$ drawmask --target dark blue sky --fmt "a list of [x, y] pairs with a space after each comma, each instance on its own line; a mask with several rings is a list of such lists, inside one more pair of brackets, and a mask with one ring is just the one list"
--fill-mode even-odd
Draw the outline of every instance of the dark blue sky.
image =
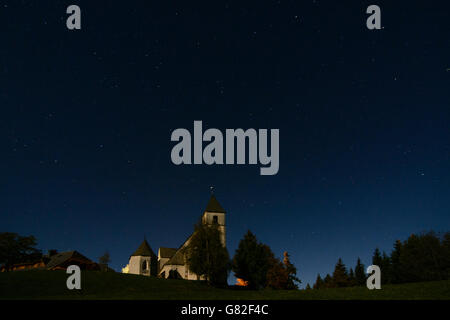
[[[450, 69], [449, 4], [443, 1], [316, 1], [206, 2], [202, 3], [146, 1], [0, 1], [0, 178], [0, 230], [36, 235], [41, 249], [76, 250], [95, 260], [108, 249], [117, 272], [128, 263], [128, 257], [146, 237], [155, 252], [160, 246], [177, 247], [190, 235], [209, 198], [209, 187], [214, 184], [216, 197], [227, 211], [227, 243], [231, 256], [248, 228], [280, 257], [288, 250], [303, 282], [313, 282], [317, 274], [331, 272], [339, 256], [353, 268], [359, 255], [367, 266], [375, 246], [389, 252], [394, 241], [425, 230], [446, 231], [450, 230], [450, 94]], [[193, 132], [193, 120], [202, 120], [204, 128], [280, 128], [280, 170], [276, 176], [259, 176], [259, 165], [209, 166], [174, 166], [170, 159], [172, 130], [183, 127]], [[82, 30], [66, 30], [66, 7], [77, 3], [82, 9]], [[366, 28], [366, 7], [378, 3], [382, 13], [382, 30], [371, 31]]]

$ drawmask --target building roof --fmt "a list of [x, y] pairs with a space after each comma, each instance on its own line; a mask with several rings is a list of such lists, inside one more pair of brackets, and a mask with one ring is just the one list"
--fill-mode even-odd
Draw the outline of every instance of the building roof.
[[172, 248], [160, 247], [159, 250], [159, 254], [160, 258], [172, 258], [175, 254], [177, 250], [176, 248]]
[[211, 197], [209, 201], [205, 210], [205, 211], [209, 212], [224, 213], [225, 213], [225, 211], [217, 200], [214, 195], [211, 195]]
[[62, 265], [66, 262], [71, 259], [73, 260], [82, 261], [85, 263], [91, 264], [95, 264], [95, 263], [78, 252], [76, 251], [66, 251], [68, 252], [63, 252], [53, 255], [48, 263], [47, 263], [46, 267], [49, 269], [53, 268], [57, 266]]
[[176, 251], [176, 252], [171, 259], [170, 259], [163, 265], [185, 265], [184, 251], [183, 249], [185, 248], [180, 248], [180, 249]]
[[145, 239], [144, 240], [138, 248], [131, 256], [156, 256], [149, 245]]
[[184, 253], [185, 255], [185, 249], [188, 242], [192, 238], [193, 234], [186, 239], [186, 240], [176, 251], [174, 255], [165, 263], [161, 266], [161, 269], [162, 271], [162, 267], [172, 265], [185, 265], [185, 258]]

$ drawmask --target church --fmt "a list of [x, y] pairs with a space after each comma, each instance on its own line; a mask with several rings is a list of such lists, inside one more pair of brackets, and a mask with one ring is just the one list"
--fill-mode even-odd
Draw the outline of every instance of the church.
[[[183, 249], [188, 245], [192, 235], [178, 248], [174, 248], [160, 247], [157, 256], [145, 239], [137, 249], [130, 257], [128, 267], [128, 273], [149, 276], [157, 276], [163, 278], [178, 278], [192, 280], [200, 280], [201, 278], [189, 270], [186, 261], [186, 257]], [[221, 243], [226, 247], [225, 211], [215, 197], [213, 193], [201, 217], [201, 222], [206, 225], [218, 225], [221, 235]]]

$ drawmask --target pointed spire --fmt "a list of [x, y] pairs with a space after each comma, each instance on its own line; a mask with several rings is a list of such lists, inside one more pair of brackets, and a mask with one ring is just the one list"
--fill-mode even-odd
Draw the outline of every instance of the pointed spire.
[[205, 211], [209, 212], [224, 213], [225, 213], [225, 211], [215, 197], [214, 194], [211, 194], [211, 196], [206, 208]]
[[138, 248], [132, 255], [133, 256], [155, 256], [155, 255], [145, 238], [144, 236], [144, 240]]

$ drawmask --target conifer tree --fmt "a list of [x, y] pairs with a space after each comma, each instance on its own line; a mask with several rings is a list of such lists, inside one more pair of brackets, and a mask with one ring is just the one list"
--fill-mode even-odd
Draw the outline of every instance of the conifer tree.
[[324, 279], [323, 281], [320, 275], [321, 274], [318, 274], [316, 280], [315, 284], [313, 285], [313, 289], [322, 289], [324, 286]]
[[334, 270], [332, 278], [334, 286], [337, 287], [347, 287], [349, 284], [349, 280], [347, 271], [345, 266], [343, 263], [341, 258], [339, 258]]
[[288, 279], [286, 289], [298, 289], [298, 285], [295, 283], [301, 283], [301, 281], [297, 276], [297, 270], [295, 266], [290, 262], [290, 257], [287, 251], [284, 252], [284, 257], [283, 261], [286, 271], [288, 275]]
[[360, 259], [358, 256], [357, 263], [357, 264], [355, 268], [355, 281], [357, 286], [362, 286], [366, 284], [366, 279], [365, 268], [363, 264], [362, 264]]
[[266, 286], [273, 289], [287, 289], [289, 280], [289, 275], [282, 261], [281, 261], [273, 256], [271, 259], [270, 266], [267, 272], [266, 279]]
[[323, 281], [320, 275], [321, 274], [318, 274], [315, 282], [313, 286], [313, 289], [319, 289], [323, 287]]
[[311, 290], [311, 288], [309, 284], [309, 282], [306, 286], [306, 290]]
[[401, 283], [402, 278], [401, 271], [400, 258], [402, 247], [402, 243], [400, 240], [396, 240], [393, 251], [391, 253], [391, 282], [394, 283]]
[[[379, 249], [377, 248], [376, 248], [373, 255], [372, 260], [372, 265], [376, 265], [380, 267], [381, 269], [382, 261], [382, 257]], [[382, 272], [384, 271], [382, 270], [381, 270]]]
[[354, 286], [356, 285], [356, 281], [353, 269], [351, 267], [350, 269], [348, 278], [349, 280], [349, 286], [353, 287]]
[[248, 286], [251, 288], [258, 289], [267, 286], [267, 279], [268, 271], [273, 267], [276, 260], [273, 253], [268, 246], [259, 242], [254, 234], [249, 230], [240, 242], [233, 258], [233, 267], [232, 267], [236, 277], [248, 282]]
[[323, 287], [326, 288], [333, 288], [334, 286], [334, 285], [332, 277], [328, 274], [327, 274], [323, 281]]
[[381, 281], [382, 284], [390, 283], [391, 281], [391, 266], [390, 257], [383, 251], [380, 268], [382, 270]]

